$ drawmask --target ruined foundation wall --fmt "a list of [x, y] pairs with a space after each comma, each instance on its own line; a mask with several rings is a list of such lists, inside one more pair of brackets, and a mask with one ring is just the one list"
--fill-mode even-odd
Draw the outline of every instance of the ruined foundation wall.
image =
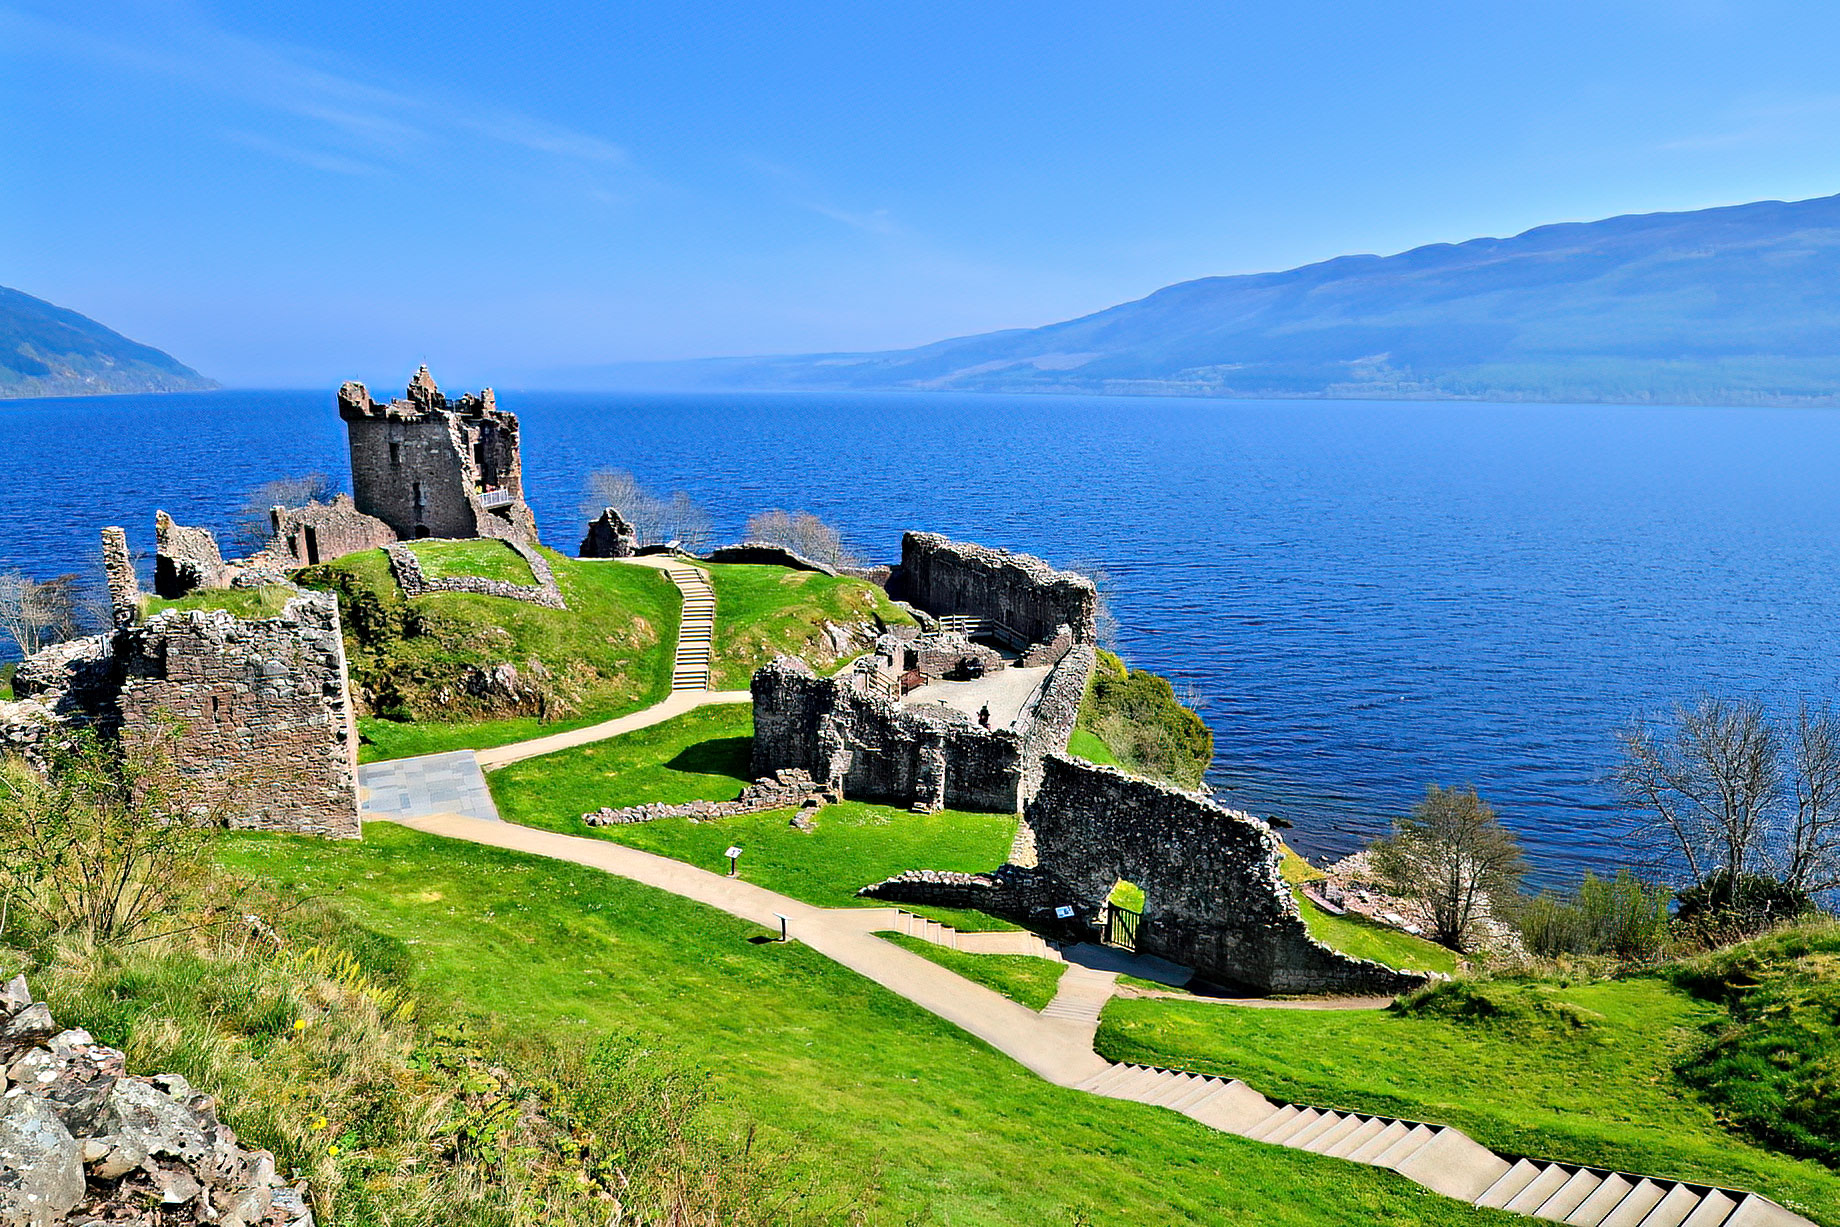
[[331, 561], [346, 555], [391, 544], [398, 539], [396, 532], [382, 520], [359, 511], [351, 497], [341, 492], [329, 503], [311, 502], [301, 507], [289, 508], [276, 507], [270, 510], [270, 530], [279, 550], [295, 568]]
[[803, 769], [821, 784], [840, 786], [844, 795], [899, 804], [1014, 812], [1022, 773], [1022, 739], [1010, 729], [984, 730], [962, 713], [939, 707], [900, 707], [882, 696], [855, 694], [846, 677], [819, 678], [801, 661], [782, 658], [756, 672], [753, 681], [754, 708], [753, 773], [758, 777], [789, 769]]
[[894, 585], [900, 596], [936, 615], [970, 615], [1002, 622], [1030, 643], [1053, 639], [1060, 624], [1067, 624], [1076, 642], [1091, 643], [1095, 638], [1097, 592], [1091, 580], [1075, 573], [1057, 570], [1039, 558], [950, 540], [937, 534], [911, 532], [904, 534], [901, 569]]
[[213, 804], [223, 802], [231, 826], [345, 837], [359, 835], [356, 783], [356, 734], [336, 602], [327, 594], [304, 593], [289, 602], [280, 617], [245, 621], [222, 611], [168, 611], [120, 635], [117, 647], [122, 738], [144, 742], [176, 724], [178, 736], [171, 748], [175, 769], [196, 782]]
[[230, 587], [231, 568], [227, 567], [213, 534], [208, 529], [178, 525], [164, 510], [156, 511], [156, 544], [155, 593], [163, 599], [177, 600], [196, 590]]
[[1025, 822], [1032, 833], [1040, 868], [1066, 884], [1079, 907], [1097, 912], [1118, 880], [1129, 880], [1145, 890], [1145, 910], [1137, 932], [1138, 949], [1193, 968], [1205, 978], [1276, 993], [1400, 993], [1423, 983], [1426, 977], [1343, 955], [1312, 940], [1279, 871], [1279, 842], [1266, 825], [1251, 816], [1226, 809], [1201, 796], [1059, 755], [1045, 759], [1040, 788], [1025, 810]]

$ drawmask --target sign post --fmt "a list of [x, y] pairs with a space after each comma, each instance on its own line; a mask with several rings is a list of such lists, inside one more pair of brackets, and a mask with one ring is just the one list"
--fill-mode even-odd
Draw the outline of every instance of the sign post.
[[730, 846], [725, 853], [730, 862], [727, 876], [732, 877], [738, 876], [738, 858], [744, 850], [739, 846]]

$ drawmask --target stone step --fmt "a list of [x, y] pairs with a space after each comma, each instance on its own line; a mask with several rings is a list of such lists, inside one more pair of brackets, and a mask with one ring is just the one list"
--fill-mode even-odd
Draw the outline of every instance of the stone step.
[[1434, 1139], [1436, 1131], [1429, 1126], [1422, 1124], [1413, 1124], [1405, 1135], [1388, 1148], [1367, 1160], [1372, 1166], [1392, 1167], [1415, 1154]]
[[1375, 1117], [1363, 1117], [1357, 1128], [1343, 1135], [1334, 1145], [1326, 1148], [1320, 1152], [1331, 1157], [1344, 1158], [1385, 1131], [1389, 1123], [1385, 1118]]
[[1357, 1132], [1368, 1123], [1368, 1119], [1356, 1114], [1351, 1113], [1343, 1116], [1342, 1120], [1332, 1128], [1317, 1135], [1310, 1141], [1304, 1144], [1303, 1148], [1313, 1153], [1328, 1154], [1345, 1139]]
[[1090, 1093], [1106, 1096], [1117, 1086], [1129, 1080], [1134, 1075], [1134, 1067], [1124, 1063], [1114, 1064], [1080, 1084], [1076, 1089]]
[[1686, 1219], [1699, 1206], [1700, 1193], [1687, 1185], [1675, 1183], [1667, 1190], [1662, 1199], [1650, 1213], [1639, 1221], [1638, 1227], [1682, 1227]]
[[1500, 1209], [1510, 1200], [1523, 1191], [1543, 1170], [1543, 1165], [1521, 1158], [1473, 1203], [1480, 1207]]
[[1346, 1121], [1345, 1114], [1330, 1110], [1323, 1110], [1316, 1121], [1308, 1126], [1292, 1133], [1285, 1138], [1283, 1144], [1289, 1148], [1311, 1150], [1316, 1140], [1341, 1127]]
[[1682, 1227], [1723, 1227], [1737, 1206], [1737, 1200], [1720, 1191], [1715, 1189], [1706, 1191], [1692, 1212], [1683, 1222]]
[[1313, 1108], [1303, 1108], [1293, 1120], [1266, 1135], [1262, 1140], [1274, 1145], [1289, 1146], [1293, 1138], [1314, 1128], [1324, 1119], [1326, 1113]]
[[1601, 1227], [1603, 1220], [1636, 1188], [1636, 1180], [1618, 1173], [1609, 1173], [1603, 1177], [1599, 1185], [1564, 1221], [1574, 1227]]
[[1394, 1120], [1387, 1123], [1379, 1134], [1354, 1149], [1344, 1156], [1351, 1161], [1367, 1164], [1373, 1162], [1378, 1155], [1382, 1154], [1402, 1139], [1410, 1132], [1412, 1125], [1404, 1121]]
[[1602, 1175], [1588, 1168], [1580, 1168], [1573, 1172], [1569, 1180], [1557, 1190], [1534, 1212], [1536, 1216], [1562, 1222], [1582, 1205], [1603, 1183], [1604, 1179]]
[[1753, 1194], [1748, 1194], [1739, 1203], [1738, 1207], [1722, 1227], [1798, 1227], [1806, 1221], [1766, 1198]]
[[1650, 1214], [1664, 1199], [1666, 1191], [1661, 1184], [1649, 1179], [1639, 1179], [1627, 1195], [1601, 1220], [1597, 1227], [1640, 1227]]
[[1511, 1213], [1532, 1215], [1556, 1192], [1570, 1180], [1572, 1171], [1558, 1164], [1547, 1164], [1523, 1190], [1504, 1204], [1501, 1208]]
[[1186, 1110], [1186, 1114], [1208, 1126], [1238, 1135], [1244, 1136], [1274, 1114], [1274, 1105], [1257, 1091], [1236, 1079], [1227, 1081], [1213, 1093]]
[[1244, 1135], [1254, 1140], [1263, 1141], [1267, 1140], [1269, 1135], [1281, 1129], [1302, 1112], [1296, 1105], [1286, 1104], [1278, 1107], [1273, 1113]]
[[1161, 1084], [1160, 1071], [1146, 1066], [1132, 1066], [1133, 1076], [1114, 1090], [1113, 1097], [1141, 1102], [1144, 1096], [1160, 1088]]
[[1188, 1097], [1200, 1080], [1189, 1075], [1164, 1071], [1164, 1087], [1147, 1102], [1153, 1106], [1172, 1107], [1181, 1100]]
[[1225, 1089], [1225, 1085], [1219, 1078], [1203, 1077], [1196, 1080], [1187, 1093], [1167, 1105], [1171, 1110], [1186, 1114], [1194, 1107], [1220, 1093]]

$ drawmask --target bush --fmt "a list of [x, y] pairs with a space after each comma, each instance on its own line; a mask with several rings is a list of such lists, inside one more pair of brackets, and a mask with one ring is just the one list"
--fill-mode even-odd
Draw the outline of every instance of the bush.
[[1813, 911], [1814, 904], [1808, 895], [1775, 879], [1746, 873], [1735, 878], [1722, 870], [1703, 882], [1677, 894], [1677, 920], [1710, 944], [1723, 944], [1757, 934]]
[[1519, 920], [1524, 943], [1531, 953], [1549, 958], [1565, 955], [1607, 955], [1629, 962], [1648, 962], [1661, 958], [1670, 941], [1669, 911], [1670, 893], [1665, 887], [1648, 885], [1624, 869], [1613, 879], [1603, 879], [1587, 872], [1572, 897], [1561, 897], [1548, 892], [1526, 901]]
[[1189, 788], [1200, 788], [1215, 751], [1212, 732], [1200, 716], [1180, 703], [1169, 680], [1148, 671], [1129, 669], [1118, 656], [1100, 649], [1097, 665], [1079, 715], [1077, 726], [1098, 737], [1127, 770]]

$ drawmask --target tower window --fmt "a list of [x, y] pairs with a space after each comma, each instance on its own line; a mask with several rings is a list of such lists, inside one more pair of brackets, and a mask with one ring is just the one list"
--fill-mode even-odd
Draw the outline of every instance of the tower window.
[[412, 487], [412, 499], [414, 508], [418, 510], [425, 508], [425, 503], [423, 495], [422, 485], [419, 481], [415, 481]]
[[388, 443], [389, 453], [389, 462], [392, 467], [401, 467], [401, 443], [393, 440]]

